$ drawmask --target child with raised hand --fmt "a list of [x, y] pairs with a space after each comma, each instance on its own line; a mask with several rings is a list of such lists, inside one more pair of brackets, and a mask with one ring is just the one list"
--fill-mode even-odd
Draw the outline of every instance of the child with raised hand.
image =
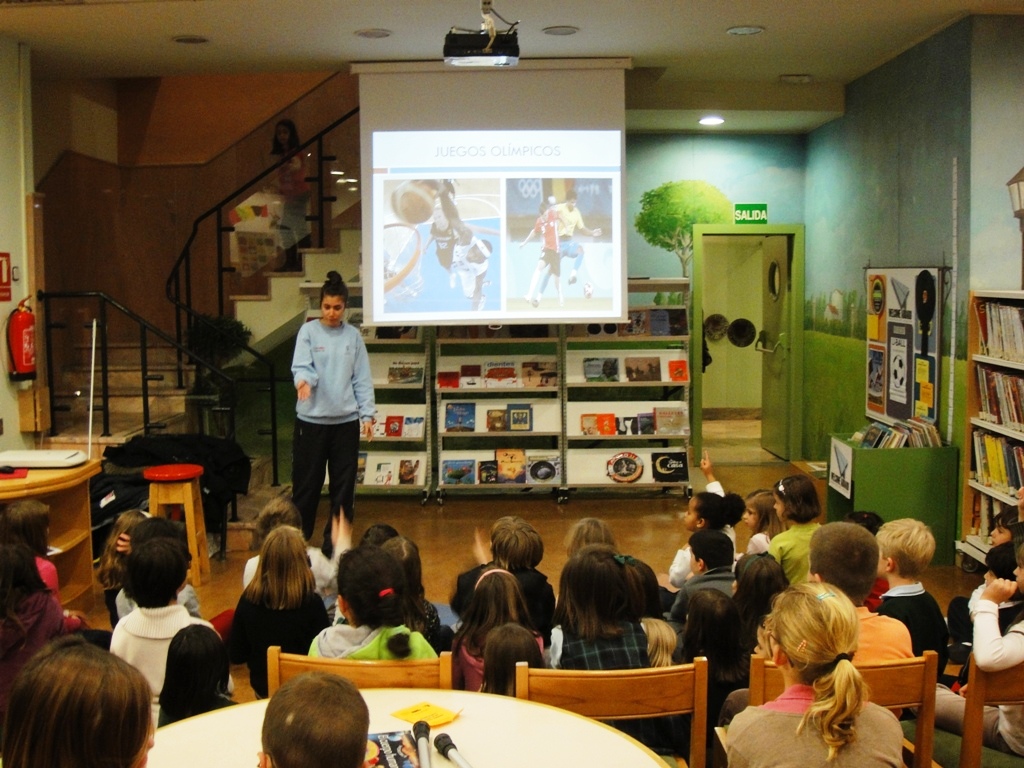
[[483, 652], [483, 680], [480, 688], [481, 692], [515, 697], [516, 690], [515, 686], [516, 666], [517, 662], [523, 661], [531, 668], [544, 668], [543, 653], [537, 642], [537, 634], [521, 624], [512, 622], [496, 626], [488, 633]]
[[748, 494], [745, 498], [745, 506], [742, 519], [751, 531], [751, 535], [744, 554], [753, 555], [767, 552], [772, 538], [784, 531], [784, 525], [775, 512], [774, 505], [774, 496], [770, 490], [760, 489]]
[[241, 596], [235, 610], [229, 646], [231, 659], [236, 663], [246, 662], [252, 687], [258, 697], [265, 698], [268, 694], [267, 665], [267, 649], [272, 646], [280, 646], [286, 653], [305, 653], [318, 633], [331, 624], [320, 596], [316, 592], [314, 579], [307, 558], [307, 548], [301, 530], [290, 526], [282, 526], [271, 530], [263, 543], [255, 575]]
[[779, 765], [780, 755], [786, 755], [786, 764], [856, 766], [860, 768], [901, 766], [903, 733], [894, 714], [868, 701], [867, 687], [852, 661], [857, 650], [859, 621], [853, 605], [844, 594], [827, 583], [795, 583], [777, 597], [762, 636], [762, 653], [779, 667], [786, 688], [778, 698], [760, 707], [749, 707], [735, 716], [729, 728], [726, 748], [730, 768], [753, 768]]
[[[946, 613], [951, 642], [948, 652], [949, 660], [956, 664], [965, 664], [971, 651], [973, 640], [973, 621], [971, 617], [980, 598], [986, 587], [996, 579], [1015, 580], [1014, 572], [1017, 566], [1015, 549], [1012, 541], [1008, 541], [991, 547], [986, 555], [987, 570], [984, 576], [984, 582], [969, 596], [955, 596], [950, 602]], [[998, 607], [998, 620], [1001, 633], [1005, 634], [1020, 613], [1023, 599], [1019, 591], [1009, 599], [1000, 603]]]
[[116, 603], [117, 595], [123, 587], [126, 569], [126, 559], [131, 547], [131, 536], [134, 529], [141, 521], [147, 519], [147, 515], [140, 510], [123, 511], [114, 522], [108, 535], [103, 552], [100, 557], [96, 574], [97, 580], [104, 589], [104, 601], [108, 610], [111, 627], [115, 626], [119, 618]]
[[772, 601], [777, 594], [785, 590], [789, 584], [782, 567], [767, 552], [754, 555], [744, 555], [737, 562], [735, 568], [735, 584], [733, 599], [741, 620], [741, 629], [742, 643], [745, 650], [750, 651], [754, 650], [757, 644], [757, 632], [764, 617], [770, 613]]
[[406, 626], [423, 634], [436, 652], [440, 653], [451, 648], [452, 633], [450, 627], [442, 627], [437, 609], [432, 603], [425, 598], [425, 589], [422, 583], [422, 565], [418, 547], [413, 541], [403, 536], [396, 536], [388, 539], [381, 545], [381, 549], [394, 557], [402, 566], [406, 579], [406, 587], [404, 613]]
[[452, 665], [453, 687], [460, 690], [479, 691], [486, 671], [484, 652], [489, 633], [496, 627], [508, 623], [519, 624], [531, 632], [538, 650], [543, 651], [543, 640], [532, 625], [519, 582], [513, 575], [502, 569], [495, 568], [484, 571], [481, 575], [455, 635], [452, 645], [453, 654]]
[[877, 613], [897, 619], [906, 625], [910, 633], [914, 656], [920, 656], [926, 649], [938, 652], [938, 668], [940, 675], [947, 664], [948, 627], [936, 599], [924, 589], [920, 579], [933, 557], [936, 545], [934, 537], [927, 525], [918, 520], [906, 518], [887, 522], [880, 528], [876, 537], [881, 554], [878, 573], [886, 578], [890, 588], [883, 596]]
[[368, 709], [356, 686], [344, 677], [323, 672], [309, 672], [286, 681], [268, 703], [262, 727], [262, 750], [258, 755], [260, 768], [370, 768], [366, 759], [369, 724]]
[[48, 641], [65, 633], [64, 618], [59, 602], [40, 577], [31, 551], [23, 544], [0, 544], [0, 725], [7, 711], [8, 694], [16, 674]]
[[[690, 533], [700, 530], [717, 530], [727, 535], [735, 549], [735, 532], [733, 527], [743, 516], [746, 506], [744, 501], [738, 494], [706, 491], [694, 495], [689, 501], [688, 507], [682, 519], [683, 527]], [[691, 564], [691, 551], [688, 544], [678, 550], [669, 569], [669, 583], [676, 588], [681, 588], [692, 573]], [[702, 470], [707, 462], [709, 476], [711, 464], [705, 453], [705, 458], [701, 461]], [[716, 485], [721, 488], [717, 481], [711, 481], [708, 486]]]
[[768, 551], [782, 566], [790, 585], [807, 581], [811, 535], [821, 526], [815, 521], [822, 512], [816, 488], [809, 476], [801, 474], [786, 477], [780, 480], [773, 489], [775, 512], [788, 529], [771, 539]]
[[[1024, 614], [1020, 615], [1005, 634], [1000, 634], [999, 619], [999, 605], [1017, 595], [1024, 586], [1024, 548], [1018, 547], [1015, 580], [994, 579], [984, 589], [974, 609], [972, 616], [974, 623], [972, 654], [975, 662], [983, 671], [998, 671], [1024, 665]], [[985, 706], [984, 711], [983, 745], [1006, 753], [1024, 756], [1024, 705], [1004, 705], [999, 707]], [[936, 691], [936, 728], [962, 735], [965, 699], [939, 684]]]
[[171, 640], [168, 650], [164, 686], [159, 696], [160, 710], [158, 722], [159, 727], [190, 717], [234, 704], [228, 693], [230, 677], [228, 654], [223, 642], [215, 631], [202, 625], [190, 625], [179, 630]]
[[513, 574], [520, 583], [533, 625], [545, 640], [546, 645], [549, 641], [555, 604], [554, 591], [547, 578], [537, 567], [543, 558], [544, 550], [543, 541], [535, 528], [522, 518], [514, 516], [505, 516], [497, 520], [491, 527], [489, 543], [481, 530], [477, 528], [474, 545], [474, 554], [479, 565], [458, 576], [455, 593], [450, 600], [451, 609], [461, 617], [467, 605], [479, 578], [485, 569], [497, 567], [506, 570]]
[[337, 579], [338, 597], [338, 611], [348, 623], [330, 626], [315, 637], [309, 649], [310, 656], [372, 660], [411, 660], [437, 658], [436, 653], [421, 633], [411, 630], [404, 625], [403, 600], [406, 587], [404, 572], [396, 559], [376, 546], [363, 545], [344, 553], [339, 562]]
[[76, 636], [54, 640], [32, 658], [17, 677], [11, 690], [9, 711], [4, 727], [2, 762], [6, 768], [93, 768], [100, 766], [123, 768], [143, 768], [154, 742], [150, 708], [151, 692], [143, 675], [124, 661]]

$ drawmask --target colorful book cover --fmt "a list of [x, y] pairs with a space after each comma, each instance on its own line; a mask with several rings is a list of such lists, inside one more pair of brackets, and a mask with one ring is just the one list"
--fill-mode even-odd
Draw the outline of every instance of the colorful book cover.
[[508, 413], [507, 408], [503, 409], [488, 409], [486, 416], [487, 431], [492, 432], [503, 432], [508, 430]]
[[524, 361], [521, 366], [521, 372], [520, 379], [524, 387], [554, 387], [558, 385], [557, 363], [553, 361]]
[[686, 411], [682, 408], [654, 408], [654, 420], [655, 434], [662, 434], [681, 435], [685, 434], [688, 426]]
[[476, 461], [472, 459], [444, 459], [441, 463], [441, 468], [440, 472], [442, 484], [451, 485], [468, 485], [475, 484], [476, 465]]
[[424, 376], [424, 366], [422, 361], [393, 361], [388, 368], [387, 380], [389, 384], [423, 385]]
[[597, 421], [597, 434], [604, 436], [612, 436], [617, 434], [617, 427], [615, 413], [601, 413], [596, 415]]
[[484, 377], [487, 387], [516, 387], [520, 385], [517, 372], [517, 368], [514, 362], [508, 361], [488, 361], [484, 367]]
[[377, 462], [374, 478], [374, 485], [392, 485], [394, 482], [394, 467], [392, 462]]
[[495, 454], [498, 471], [497, 475], [499, 484], [521, 484], [526, 482], [526, 457], [524, 449], [512, 448], [496, 449]]
[[614, 382], [619, 380], [619, 363], [618, 358], [612, 357], [603, 357], [599, 358], [583, 358], [583, 370], [585, 380], [589, 382], [598, 382], [609, 381]]
[[450, 402], [445, 404], [445, 432], [471, 432], [475, 431], [475, 413], [476, 407], [475, 403], [469, 402]]
[[400, 415], [388, 415], [385, 419], [385, 436], [394, 438], [403, 436], [404, 416]]
[[421, 416], [404, 416], [403, 430], [402, 434], [406, 437], [413, 438], [421, 438], [424, 436], [425, 424], [425, 419]]
[[683, 383], [689, 382], [688, 360], [684, 359], [673, 359], [667, 361], [668, 376], [671, 381]]
[[460, 384], [460, 373], [457, 371], [439, 371], [437, 374], [437, 383], [439, 388], [458, 388]]
[[688, 472], [687, 455], [685, 451], [675, 451], [671, 452], [651, 452], [652, 479], [657, 482], [687, 482], [689, 478]]
[[596, 435], [600, 434], [598, 427], [598, 414], [594, 413], [588, 414], [581, 414], [580, 423], [581, 434], [586, 435]]
[[420, 464], [420, 460], [416, 459], [402, 459], [399, 463], [399, 473], [398, 477], [400, 485], [415, 485], [419, 471]]
[[633, 336], [642, 335], [646, 335], [649, 333], [648, 326], [648, 311], [644, 309], [628, 310], [628, 321], [620, 326], [620, 333]]
[[660, 357], [654, 357], [646, 356], [644, 357], [626, 357], [624, 361], [625, 372], [628, 381], [638, 382], [641, 381], [661, 381], [661, 362]]
[[465, 388], [479, 388], [484, 386], [483, 382], [481, 366], [477, 364], [465, 364], [460, 367], [460, 387]]
[[419, 764], [415, 740], [410, 730], [382, 733], [372, 733], [368, 735], [368, 739], [365, 764], [376, 766], [380, 768], [416, 768]]
[[555, 485], [561, 483], [561, 459], [559, 453], [541, 452], [529, 452], [526, 458], [526, 484]]
[[509, 404], [507, 409], [508, 417], [508, 429], [511, 431], [532, 431], [533, 426], [532, 413], [532, 406], [529, 404]]
[[479, 484], [494, 484], [498, 483], [498, 467], [497, 460], [482, 460], [478, 462], [478, 480]]

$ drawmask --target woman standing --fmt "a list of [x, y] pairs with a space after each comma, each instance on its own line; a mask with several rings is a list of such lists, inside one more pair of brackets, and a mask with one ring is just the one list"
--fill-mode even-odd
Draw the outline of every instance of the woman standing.
[[283, 157], [283, 161], [278, 168], [278, 192], [284, 199], [284, 210], [279, 224], [285, 260], [275, 271], [280, 272], [302, 272], [302, 261], [298, 251], [299, 247], [308, 246], [310, 231], [306, 220], [310, 191], [303, 157], [298, 151], [300, 142], [294, 121], [285, 119], [276, 123], [271, 155]]
[[321, 291], [321, 319], [303, 324], [298, 333], [292, 363], [293, 380], [297, 393], [297, 415], [294, 432], [292, 476], [292, 498], [302, 517], [302, 530], [307, 540], [311, 538], [324, 479], [325, 464], [329, 478], [330, 515], [324, 532], [323, 553], [330, 558], [333, 551], [331, 532], [332, 521], [343, 512], [350, 522], [354, 516], [355, 484], [360, 435], [371, 440], [376, 410], [374, 392], [368, 354], [359, 330], [343, 321], [349, 291], [338, 272], [330, 271]]

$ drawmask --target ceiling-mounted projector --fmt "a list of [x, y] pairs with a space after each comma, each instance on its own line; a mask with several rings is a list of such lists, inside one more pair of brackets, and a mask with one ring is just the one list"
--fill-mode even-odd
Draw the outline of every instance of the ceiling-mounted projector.
[[463, 32], [453, 29], [446, 35], [443, 52], [445, 64], [456, 66], [491, 67], [508, 67], [515, 66], [519, 59], [518, 35], [514, 29], [492, 35], [486, 31], [474, 32]]

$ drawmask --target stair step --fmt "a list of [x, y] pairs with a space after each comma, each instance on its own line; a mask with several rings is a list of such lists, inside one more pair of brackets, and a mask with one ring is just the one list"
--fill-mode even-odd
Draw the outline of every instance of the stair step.
[[[116, 342], [110, 341], [107, 346], [107, 354], [108, 366], [139, 367], [141, 358], [140, 353], [140, 346], [138, 342]], [[176, 366], [178, 352], [175, 348], [162, 343], [156, 344], [151, 343], [147, 347], [147, 361], [150, 368], [157, 365], [166, 366]], [[81, 366], [88, 369], [91, 358], [91, 342], [80, 342], [75, 344], [76, 356]], [[97, 346], [96, 353], [97, 368], [99, 367], [101, 351]]]
[[[138, 367], [116, 366], [108, 366], [108, 385], [112, 390], [141, 392], [142, 378], [141, 371]], [[87, 392], [90, 382], [90, 371], [78, 367], [62, 370], [60, 387], [65, 390]], [[163, 378], [150, 378], [149, 383], [150, 390], [166, 391], [180, 389], [177, 385], [177, 370], [173, 367], [157, 367], [149, 366], [150, 376], [159, 376]], [[194, 378], [192, 369], [185, 371], [185, 390], [190, 386]], [[101, 383], [101, 378], [98, 371], [95, 385], [98, 393]]]
[[[144, 427], [138, 415], [110, 413], [110, 435], [102, 437], [102, 417], [98, 414], [94, 415], [92, 446], [90, 458], [101, 459], [104, 449], [110, 445], [121, 445], [133, 437], [144, 433]], [[69, 420], [69, 414], [57, 414], [58, 434], [54, 436], [44, 435], [40, 447], [48, 449], [86, 450], [89, 443], [88, 424], [84, 414], [77, 414], [75, 418]], [[160, 434], [180, 434], [188, 432], [188, 419], [182, 414], [158, 420], [166, 424], [166, 428], [159, 431]]]

